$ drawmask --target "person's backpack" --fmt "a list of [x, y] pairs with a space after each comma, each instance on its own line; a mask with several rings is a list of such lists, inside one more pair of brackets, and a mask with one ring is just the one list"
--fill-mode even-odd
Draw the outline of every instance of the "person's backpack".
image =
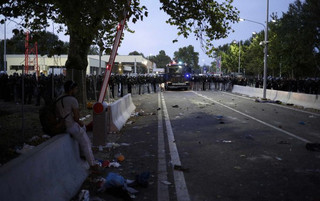
[[63, 97], [64, 98], [70, 95], [65, 95], [60, 97], [50, 104], [48, 104], [41, 108], [39, 112], [40, 123], [41, 123], [43, 130], [45, 133], [51, 136], [53, 136], [57, 134], [63, 133], [66, 131], [65, 120], [70, 114], [69, 114], [62, 118], [57, 115], [56, 114], [56, 103], [61, 100], [62, 102], [62, 107], [64, 107], [63, 101]]

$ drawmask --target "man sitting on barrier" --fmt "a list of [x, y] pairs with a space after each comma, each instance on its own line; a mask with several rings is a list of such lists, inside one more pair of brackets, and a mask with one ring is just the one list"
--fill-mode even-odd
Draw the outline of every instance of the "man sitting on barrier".
[[79, 110], [79, 104], [76, 98], [74, 97], [78, 90], [77, 84], [71, 80], [65, 81], [64, 88], [65, 94], [63, 95], [64, 97], [56, 103], [57, 112], [61, 117], [65, 117], [65, 122], [67, 131], [73, 138], [77, 140], [80, 145], [80, 148], [90, 166], [90, 170], [96, 171], [99, 167], [96, 163], [92, 152], [90, 140], [86, 132], [86, 128], [83, 122], [79, 120], [80, 115]]

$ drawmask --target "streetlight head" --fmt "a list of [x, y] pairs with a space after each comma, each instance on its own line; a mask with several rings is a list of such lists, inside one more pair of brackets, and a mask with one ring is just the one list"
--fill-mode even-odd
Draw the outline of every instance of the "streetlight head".
[[239, 21], [245, 21], [245, 19], [241, 18], [239, 18]]
[[257, 33], [256, 32], [252, 32], [252, 35], [256, 35]]

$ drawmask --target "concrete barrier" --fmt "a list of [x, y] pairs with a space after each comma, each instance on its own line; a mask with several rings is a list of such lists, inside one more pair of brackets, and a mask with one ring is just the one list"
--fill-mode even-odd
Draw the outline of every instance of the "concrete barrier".
[[2, 166], [0, 169], [0, 200], [21, 201], [37, 201], [41, 200], [52, 201], [68, 201], [77, 193], [88, 174], [84, 164], [87, 163], [80, 159], [78, 143], [67, 134], [63, 134], [54, 137], [38, 146], [26, 153]]
[[[320, 109], [320, 99], [319, 95], [309, 94], [290, 92], [285, 91], [271, 90], [267, 89], [266, 94], [266, 98], [274, 101], [278, 100], [284, 103], [293, 104], [305, 107], [307, 108]], [[247, 95], [251, 97], [258, 97], [262, 98], [263, 94], [263, 89], [244, 86], [234, 85], [232, 92]]]
[[108, 120], [109, 128], [109, 132], [116, 132], [120, 131], [123, 126], [130, 117], [132, 112], [136, 109], [135, 105], [133, 104], [131, 94], [127, 94], [127, 95], [116, 101], [108, 106], [108, 112], [109, 116]]
[[310, 94], [295, 93], [291, 93], [290, 102], [291, 103], [297, 105], [301, 105], [307, 108], [309, 108], [320, 109], [320, 101], [319, 99], [320, 97], [316, 95]]

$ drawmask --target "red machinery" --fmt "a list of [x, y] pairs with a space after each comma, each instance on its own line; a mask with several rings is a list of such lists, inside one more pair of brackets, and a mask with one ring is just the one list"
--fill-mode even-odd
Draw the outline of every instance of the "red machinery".
[[39, 73], [38, 56], [38, 50], [37, 43], [36, 41], [34, 45], [31, 49], [29, 46], [29, 33], [27, 30], [26, 34], [25, 43], [25, 69], [24, 69], [26, 74], [28, 74], [29, 68], [29, 61], [30, 63], [29, 56], [31, 54], [35, 54], [35, 60], [34, 58], [33, 62], [35, 65], [36, 75], [37, 79], [39, 77]]

